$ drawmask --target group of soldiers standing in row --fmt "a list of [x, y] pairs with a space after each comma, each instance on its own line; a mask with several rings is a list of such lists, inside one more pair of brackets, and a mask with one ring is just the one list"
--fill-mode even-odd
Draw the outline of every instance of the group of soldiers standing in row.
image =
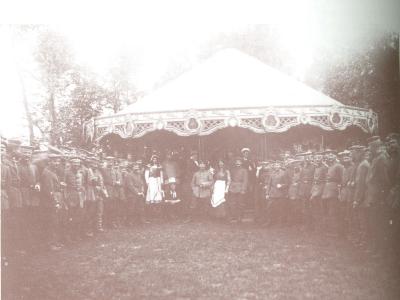
[[28, 146], [21, 146], [19, 141], [2, 141], [1, 189], [3, 244], [25, 252], [30, 240], [39, 240], [49, 245], [51, 249], [56, 250], [71, 242], [120, 226], [133, 226], [137, 223], [149, 223], [159, 218], [174, 219], [189, 222], [197, 218], [211, 218], [232, 223], [240, 223], [246, 219], [245, 213], [249, 207], [255, 207], [255, 222], [266, 227], [277, 225], [301, 225], [311, 231], [316, 227], [332, 228], [334, 233], [359, 243], [369, 244], [375, 252], [381, 247], [393, 247], [385, 241], [396, 241], [400, 233], [400, 160], [399, 134], [390, 134], [383, 142], [378, 135], [367, 140], [368, 146], [355, 145], [339, 153], [328, 149], [322, 152], [306, 152], [293, 155], [282, 155], [281, 160], [253, 162], [250, 149], [244, 147], [237, 158], [232, 153], [211, 163], [200, 160], [196, 151], [192, 151], [187, 160], [168, 150], [160, 163], [160, 156], [156, 151], [150, 156], [149, 164], [145, 164], [145, 158], [123, 159], [87, 154], [64, 155], [59, 151], [50, 151], [44, 154]]

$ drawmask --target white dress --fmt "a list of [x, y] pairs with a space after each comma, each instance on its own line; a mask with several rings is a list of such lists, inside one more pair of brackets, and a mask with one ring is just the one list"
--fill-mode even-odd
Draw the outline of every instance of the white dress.
[[148, 185], [146, 197], [146, 203], [148, 204], [161, 203], [163, 198], [162, 191], [162, 182], [163, 184], [162, 175], [162, 170], [160, 166], [158, 165], [152, 165], [148, 167], [148, 168], [145, 172], [145, 177], [147, 185]]

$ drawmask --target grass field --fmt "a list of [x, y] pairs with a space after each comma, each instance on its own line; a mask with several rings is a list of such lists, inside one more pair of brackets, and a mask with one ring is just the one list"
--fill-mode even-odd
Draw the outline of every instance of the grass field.
[[2, 299], [191, 299], [400, 299], [399, 277], [394, 264], [388, 260], [370, 256], [347, 242], [315, 232], [311, 233], [294, 228], [258, 228], [251, 223], [231, 225], [207, 222], [198, 222], [186, 224], [161, 222], [136, 227], [113, 230], [67, 247], [57, 252], [39, 251], [31, 255], [27, 254], [8, 258], [8, 265], [2, 267]]

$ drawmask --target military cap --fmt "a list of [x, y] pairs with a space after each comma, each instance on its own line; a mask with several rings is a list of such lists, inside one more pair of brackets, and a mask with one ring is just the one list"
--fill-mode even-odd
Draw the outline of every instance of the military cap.
[[379, 136], [373, 136], [371, 137], [366, 140], [368, 144], [381, 142], [381, 140]]
[[109, 156], [105, 157], [105, 159], [111, 161], [109, 160], [113, 160], [116, 159], [112, 156]]
[[241, 149], [241, 153], [247, 152], [251, 152], [251, 150], [249, 148], [245, 147]]
[[70, 159], [71, 163], [80, 163], [81, 161], [81, 159], [79, 157], [75, 156]]
[[152, 160], [155, 158], [159, 159], [159, 156], [156, 154], [152, 154], [151, 158], [149, 159]]
[[324, 154], [335, 154], [336, 156], [337, 152], [334, 150], [330, 149], [326, 149], [323, 153]]
[[354, 145], [350, 147], [349, 150], [354, 151], [360, 151], [365, 150], [366, 147], [361, 145]]
[[386, 138], [386, 142], [387, 141], [393, 140], [400, 141], [400, 134], [398, 133], [389, 133]]
[[338, 153], [338, 156], [343, 157], [349, 156], [351, 153], [350, 151], [346, 150], [343, 151]]

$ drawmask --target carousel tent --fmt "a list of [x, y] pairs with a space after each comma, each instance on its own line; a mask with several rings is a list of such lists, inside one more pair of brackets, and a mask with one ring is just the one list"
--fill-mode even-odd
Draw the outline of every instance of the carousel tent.
[[346, 106], [327, 96], [266, 65], [257, 59], [234, 49], [227, 49], [219, 52], [212, 57], [135, 103], [127, 107], [115, 115], [98, 117], [85, 124], [85, 132], [88, 139], [98, 140], [107, 135], [113, 133], [123, 138], [137, 138], [155, 130], [167, 130], [181, 136], [200, 135], [208, 135], [221, 128], [232, 127], [247, 128], [256, 133], [283, 132], [297, 125], [306, 124], [317, 126], [325, 130], [344, 130], [350, 126], [356, 126], [366, 133], [373, 133], [377, 127], [377, 117], [374, 112], [361, 108]]

